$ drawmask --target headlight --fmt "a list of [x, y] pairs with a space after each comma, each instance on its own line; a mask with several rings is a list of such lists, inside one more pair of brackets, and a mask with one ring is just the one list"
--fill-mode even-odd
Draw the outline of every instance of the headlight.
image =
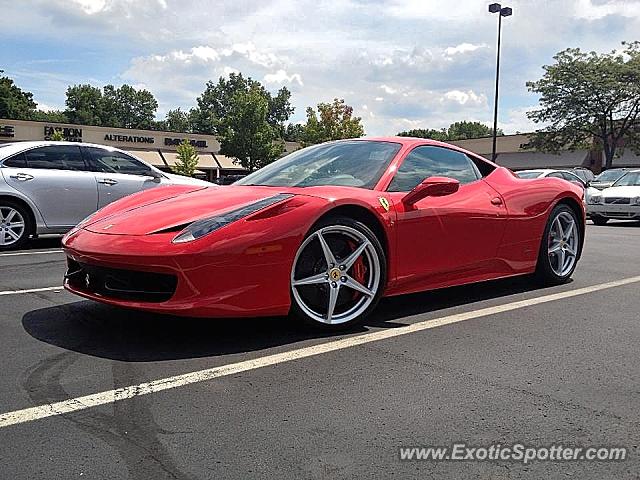
[[272, 205], [293, 197], [293, 194], [278, 194], [231, 211], [209, 218], [193, 222], [178, 234], [172, 241], [174, 243], [183, 243], [193, 241], [211, 233], [227, 225], [243, 218]]
[[632, 200], [632, 204], [639, 205], [640, 205], [640, 196], [633, 198]]
[[588, 200], [588, 203], [593, 205], [597, 204], [601, 204], [603, 203], [603, 199], [602, 195], [592, 195], [594, 196], [590, 196]]

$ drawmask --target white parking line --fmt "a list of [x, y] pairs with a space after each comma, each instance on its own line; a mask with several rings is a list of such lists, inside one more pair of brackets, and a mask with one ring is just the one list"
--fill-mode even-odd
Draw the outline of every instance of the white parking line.
[[61, 253], [65, 252], [61, 249], [56, 249], [54, 250], [31, 251], [12, 252], [8, 253], [2, 253], [1, 252], [0, 257], [17, 256], [29, 255], [50, 254], [54, 254]]
[[63, 290], [63, 286], [55, 286], [53, 287], [47, 287], [28, 289], [20, 290], [16, 290], [0, 291], [0, 296], [8, 295], [23, 294], [39, 292], [50, 291]]
[[53, 416], [62, 415], [139, 396], [163, 391], [278, 364], [323, 354], [377, 341], [388, 339], [442, 326], [515, 310], [640, 282], [640, 275], [620, 280], [519, 301], [419, 322], [401, 327], [378, 331], [271, 355], [161, 379], [57, 402], [9, 412], [0, 415], [0, 428], [29, 422]]

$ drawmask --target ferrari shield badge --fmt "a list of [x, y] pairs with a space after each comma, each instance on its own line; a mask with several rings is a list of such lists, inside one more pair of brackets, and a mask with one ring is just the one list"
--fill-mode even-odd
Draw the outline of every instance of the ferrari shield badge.
[[388, 212], [390, 208], [390, 205], [388, 200], [384, 197], [379, 197], [379, 201], [382, 207]]

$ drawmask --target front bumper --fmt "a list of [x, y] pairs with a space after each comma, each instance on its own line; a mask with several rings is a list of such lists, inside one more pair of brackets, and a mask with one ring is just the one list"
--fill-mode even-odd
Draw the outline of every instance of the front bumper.
[[293, 238], [271, 241], [268, 245], [247, 247], [235, 238], [221, 238], [212, 246], [210, 242], [177, 245], [170, 242], [175, 233], [164, 235], [132, 236], [98, 234], [86, 230], [78, 230], [66, 236], [63, 243], [69, 267], [63, 288], [77, 295], [107, 304], [154, 312], [197, 317], [239, 317], [287, 315], [290, 305], [289, 282], [292, 257], [289, 246], [294, 249], [295, 242]]
[[587, 207], [587, 213], [591, 216], [595, 215], [606, 218], [614, 219], [640, 220], [640, 205], [620, 204], [601, 204], [593, 205], [589, 204]]

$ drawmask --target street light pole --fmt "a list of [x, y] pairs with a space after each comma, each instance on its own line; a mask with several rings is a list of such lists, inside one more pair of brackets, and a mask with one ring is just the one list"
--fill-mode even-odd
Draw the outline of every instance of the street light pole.
[[499, 84], [500, 60], [501, 36], [501, 31], [502, 17], [511, 16], [512, 14], [512, 8], [508, 7], [503, 7], [498, 3], [489, 4], [489, 13], [498, 13], [498, 26], [497, 47], [496, 68], [495, 85], [494, 108], [493, 128], [492, 149], [492, 161], [496, 161], [497, 156], [496, 151], [497, 132], [498, 110]]

